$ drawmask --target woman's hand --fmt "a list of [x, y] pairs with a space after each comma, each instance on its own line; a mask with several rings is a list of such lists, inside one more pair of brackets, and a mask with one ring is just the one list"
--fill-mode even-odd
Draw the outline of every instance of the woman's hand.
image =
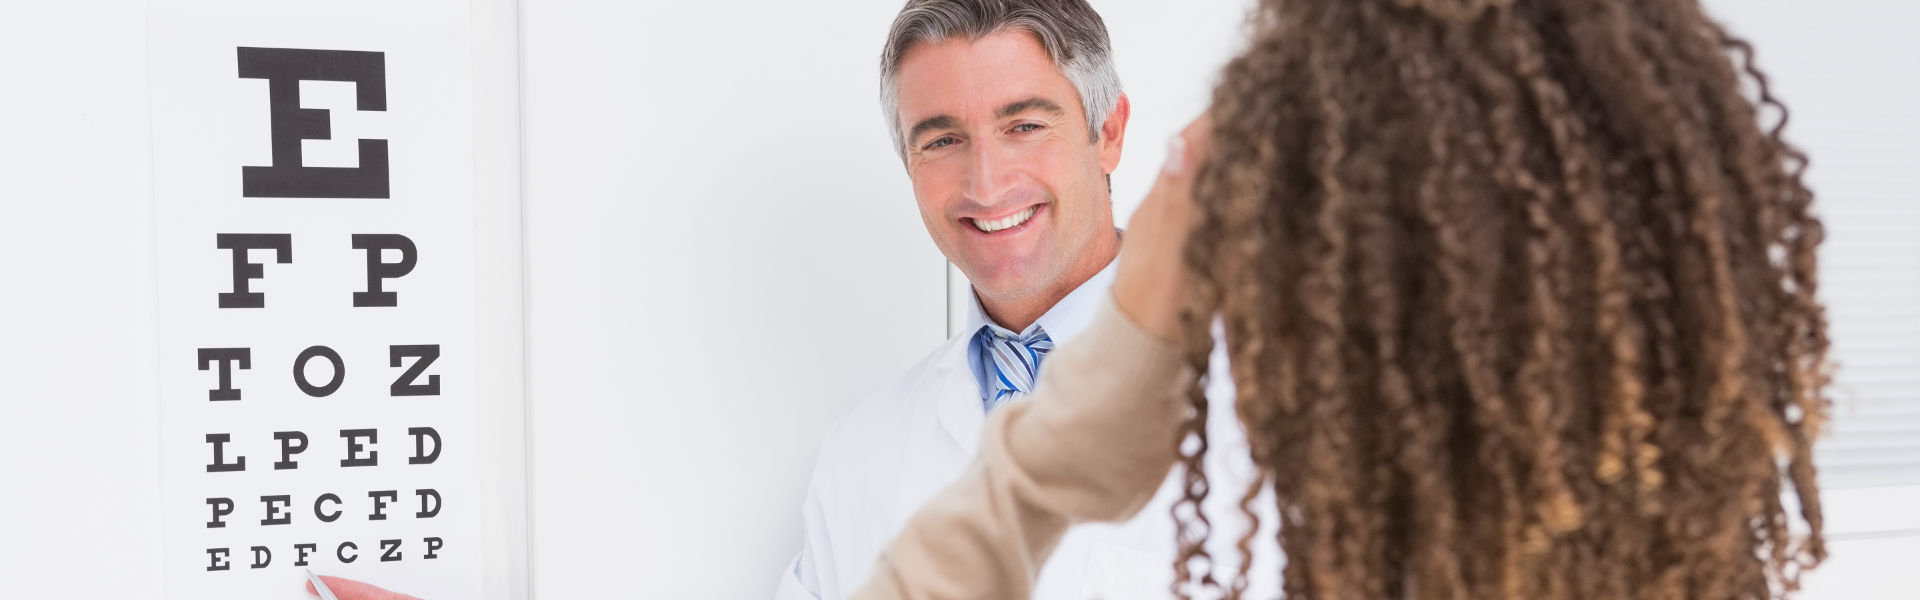
[[[329, 576], [320, 576], [321, 579], [334, 594], [338, 600], [421, 600], [415, 597], [390, 591], [371, 585], [348, 579]], [[313, 596], [320, 596], [310, 581], [306, 586], [306, 591]]]
[[1211, 127], [1210, 118], [1204, 114], [1188, 125], [1171, 143], [1168, 158], [1153, 188], [1129, 221], [1120, 255], [1120, 265], [1113, 288], [1114, 301], [1127, 316], [1149, 333], [1163, 340], [1177, 343], [1180, 338], [1180, 311], [1185, 301], [1186, 268], [1184, 262], [1184, 251], [1197, 217], [1192, 197], [1193, 175], [1206, 156]]

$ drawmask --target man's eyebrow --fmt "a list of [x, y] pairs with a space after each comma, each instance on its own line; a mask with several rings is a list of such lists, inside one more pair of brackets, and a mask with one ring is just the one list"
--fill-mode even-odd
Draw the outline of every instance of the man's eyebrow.
[[951, 129], [958, 128], [958, 119], [948, 115], [941, 115], [922, 120], [913, 125], [905, 139], [910, 144], [915, 142], [923, 134], [928, 131], [942, 129]]
[[996, 118], [1004, 118], [1032, 110], [1038, 110], [1058, 114], [1064, 114], [1065, 110], [1058, 104], [1049, 100], [1038, 97], [1032, 97], [1005, 105], [996, 112]]

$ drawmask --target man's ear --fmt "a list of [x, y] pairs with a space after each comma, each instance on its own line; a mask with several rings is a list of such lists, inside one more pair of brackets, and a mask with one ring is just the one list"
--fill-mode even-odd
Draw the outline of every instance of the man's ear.
[[1123, 93], [1119, 97], [1113, 109], [1109, 114], [1101, 128], [1100, 137], [1097, 141], [1102, 172], [1110, 175], [1116, 170], [1121, 158], [1127, 122], [1130, 115], [1130, 104], [1127, 96]]

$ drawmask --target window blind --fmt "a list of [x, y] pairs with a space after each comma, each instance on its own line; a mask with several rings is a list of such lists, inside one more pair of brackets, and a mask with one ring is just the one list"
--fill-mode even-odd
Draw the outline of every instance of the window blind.
[[1920, 4], [1906, 0], [1834, 0], [1814, 3], [1780, 0], [1720, 0], [1706, 2], [1710, 11], [1757, 46], [1759, 64], [1769, 75], [1774, 91], [1788, 106], [1792, 116], [1785, 135], [1812, 156], [1806, 177], [1828, 235], [1821, 252], [1821, 295], [1827, 306], [1837, 372], [1834, 414], [1828, 433], [1815, 447], [1823, 487], [1838, 488], [1920, 485]]

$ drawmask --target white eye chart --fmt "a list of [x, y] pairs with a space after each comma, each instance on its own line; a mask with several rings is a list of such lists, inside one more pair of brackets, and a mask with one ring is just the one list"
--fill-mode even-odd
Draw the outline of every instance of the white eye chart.
[[158, 288], [163, 544], [168, 598], [305, 598], [306, 571], [358, 579], [424, 598], [481, 597], [476, 406], [472, 79], [467, 4], [444, 1], [443, 17], [412, 12], [389, 20], [328, 12], [327, 3], [277, 4], [247, 12], [195, 10], [151, 4], [149, 51]]

